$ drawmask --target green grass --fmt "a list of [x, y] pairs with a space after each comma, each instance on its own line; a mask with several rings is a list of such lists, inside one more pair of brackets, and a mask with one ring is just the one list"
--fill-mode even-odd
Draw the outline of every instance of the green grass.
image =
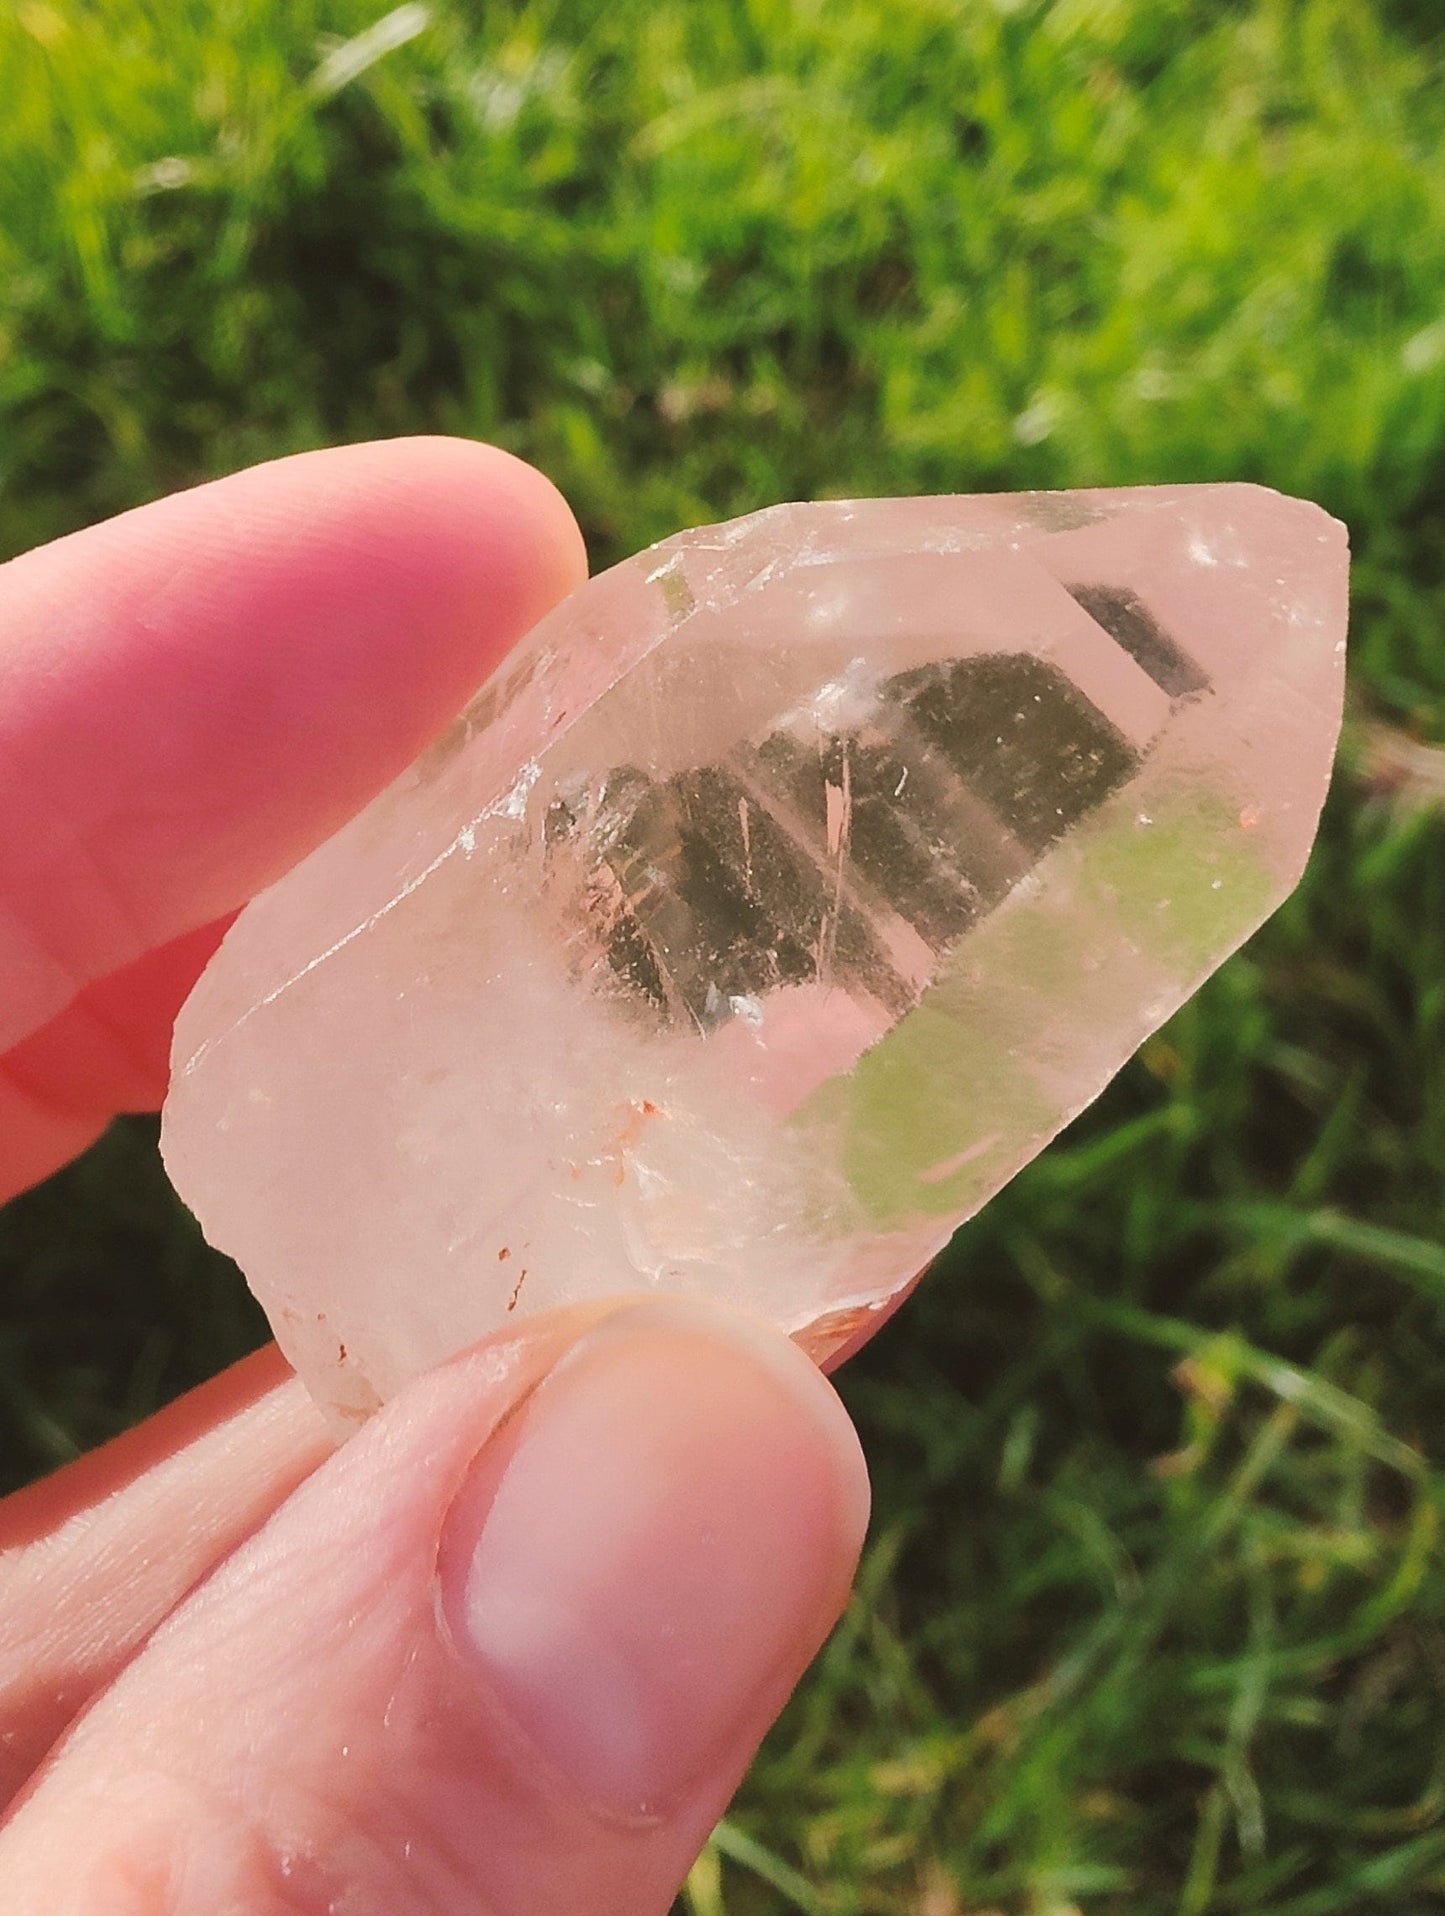
[[[1445, 1072], [1445, 824], [1439, 812], [1445, 721], [1445, 26], [1430, 0], [612, 0], [403, 6], [369, 42], [378, 0], [14, 0], [0, 17], [0, 546], [8, 552], [180, 484], [303, 444], [428, 428], [494, 437], [543, 464], [575, 502], [599, 563], [684, 524], [808, 495], [1247, 476], [1316, 497], [1350, 522], [1356, 547], [1353, 721], [1320, 849], [1303, 892], [1133, 1063], [1100, 1104], [966, 1230], [944, 1268], [843, 1380], [877, 1478], [877, 1522], [858, 1597], [688, 1888], [689, 1916], [984, 1916], [1348, 1916], [1445, 1904]], [[0, 1229], [0, 1445], [10, 1481], [71, 1455], [246, 1345], [257, 1325], [235, 1281], [166, 1200], [146, 1127], [118, 1128], [75, 1172], [16, 1204]]]

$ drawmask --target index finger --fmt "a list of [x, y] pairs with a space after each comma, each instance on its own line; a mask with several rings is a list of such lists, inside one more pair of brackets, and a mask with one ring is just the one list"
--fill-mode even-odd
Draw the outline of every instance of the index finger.
[[87, 985], [237, 906], [329, 834], [408, 763], [546, 609], [586, 575], [581, 536], [560, 494], [534, 469], [496, 449], [461, 440], [421, 437], [297, 455], [168, 498], [13, 560], [0, 573], [0, 1051], [50, 1019]]

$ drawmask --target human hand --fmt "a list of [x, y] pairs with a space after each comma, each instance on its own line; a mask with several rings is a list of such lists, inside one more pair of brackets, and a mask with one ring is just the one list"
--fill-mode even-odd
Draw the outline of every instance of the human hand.
[[[421, 1379], [338, 1452], [273, 1346], [0, 1510], [0, 1877], [6, 1916], [493, 1916], [663, 1912], [765, 1730], [843, 1605], [866, 1519], [867, 1485], [855, 1437], [831, 1388], [782, 1337], [700, 1305], [625, 1299], [525, 1325]], [[171, 498], [0, 568], [0, 1197], [21, 1189], [84, 1148], [116, 1111], [160, 1103], [171, 1019], [232, 913], [399, 772], [529, 626], [585, 573], [577, 528], [548, 482], [507, 456], [466, 442], [415, 439], [300, 456]]]

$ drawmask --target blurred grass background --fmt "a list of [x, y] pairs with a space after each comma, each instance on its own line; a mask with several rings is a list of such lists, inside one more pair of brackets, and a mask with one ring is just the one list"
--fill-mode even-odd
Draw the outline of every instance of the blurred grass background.
[[[600, 565], [674, 529], [789, 497], [1248, 477], [1317, 498], [1350, 523], [1356, 554], [1351, 723], [1321, 845], [1301, 894], [1133, 1063], [1097, 1107], [963, 1232], [948, 1265], [841, 1381], [875, 1470], [878, 1515], [858, 1597], [688, 1886], [688, 1916], [1126, 1916], [1436, 1910], [1445, 1906], [1445, 1343], [1445, 14], [1436, 0], [583, 0], [431, 0], [7, 0], [0, 8], [0, 547], [7, 553], [181, 485], [304, 445], [421, 429], [489, 436], [542, 464], [573, 500]], [[241, 1286], [170, 1200], [142, 1120], [0, 1217], [0, 1469], [14, 1483], [93, 1443], [254, 1342], [260, 1328]]]

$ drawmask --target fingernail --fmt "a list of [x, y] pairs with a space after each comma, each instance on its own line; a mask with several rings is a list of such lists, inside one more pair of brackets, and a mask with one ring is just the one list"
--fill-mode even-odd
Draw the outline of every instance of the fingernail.
[[442, 1602], [454, 1638], [493, 1701], [563, 1786], [600, 1813], [632, 1816], [661, 1813], [715, 1770], [739, 1769], [835, 1620], [844, 1601], [867, 1520], [867, 1480], [856, 1436], [829, 1384], [776, 1332], [693, 1302], [657, 1301], [620, 1310], [575, 1345], [488, 1446], [450, 1512], [441, 1560]]

